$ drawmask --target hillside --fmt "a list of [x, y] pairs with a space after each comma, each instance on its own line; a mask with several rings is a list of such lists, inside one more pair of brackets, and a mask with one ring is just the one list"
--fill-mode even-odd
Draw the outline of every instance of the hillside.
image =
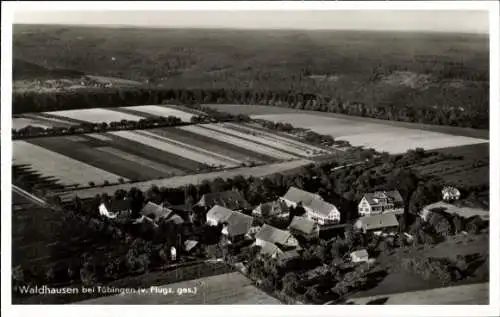
[[[489, 63], [488, 38], [484, 36], [459, 34], [393, 33], [341, 31], [270, 31], [226, 30], [113, 28], [18, 25], [14, 28], [13, 50], [16, 58], [49, 69], [70, 69], [92, 75], [122, 78], [167, 88], [186, 89], [200, 88], [205, 89], [251, 90], [304, 92], [336, 98], [340, 102], [350, 104], [363, 104], [372, 109], [401, 107], [445, 109], [456, 112], [451, 116], [470, 117], [481, 116], [480, 120], [486, 121], [489, 108]], [[36, 72], [27, 72], [37, 78]]]

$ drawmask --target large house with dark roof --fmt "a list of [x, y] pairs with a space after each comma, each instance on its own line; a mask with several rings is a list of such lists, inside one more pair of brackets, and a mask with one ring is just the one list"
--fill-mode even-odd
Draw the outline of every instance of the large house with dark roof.
[[304, 217], [295, 216], [288, 227], [288, 229], [292, 234], [304, 237], [305, 239], [310, 240], [315, 239], [319, 237], [319, 228], [318, 224]]
[[244, 214], [240, 212], [231, 210], [221, 206], [216, 205], [208, 211], [207, 216], [207, 224], [214, 226], [216, 226], [220, 224], [223, 225], [222, 233], [231, 239], [234, 239], [245, 235], [249, 232], [253, 222], [253, 217]]
[[378, 214], [389, 213], [400, 214], [404, 213], [404, 202], [402, 197], [398, 190], [394, 190], [390, 191], [379, 191], [372, 193], [366, 193], [363, 197], [358, 205], [358, 213], [362, 216], [376, 215]]
[[259, 246], [263, 246], [267, 243], [272, 243], [276, 245], [280, 245], [284, 247], [298, 247], [298, 242], [289, 231], [279, 229], [266, 224], [265, 223], [255, 237], [256, 241], [255, 244]]
[[145, 205], [144, 206], [141, 211], [141, 214], [153, 220], [157, 221], [161, 219], [170, 217], [172, 215], [173, 211], [170, 209], [163, 206], [150, 201]]
[[396, 231], [399, 226], [399, 223], [394, 213], [386, 213], [384, 214], [373, 215], [361, 217], [354, 223], [354, 228], [363, 232], [363, 233], [372, 232], [376, 234], [382, 232], [392, 232]]
[[261, 204], [254, 208], [255, 209], [251, 212], [254, 216], [263, 217], [269, 217], [273, 216], [280, 217], [288, 217], [289, 215], [289, 208], [285, 202], [281, 200], [276, 200], [278, 201], [273, 201]]
[[196, 205], [197, 206], [209, 209], [217, 205], [227, 208], [231, 210], [244, 210], [249, 209], [249, 203], [245, 199], [238, 191], [231, 190], [229, 191], [219, 192], [215, 193], [211, 193], [203, 195]]
[[288, 191], [280, 200], [286, 203], [290, 207], [297, 207], [300, 203], [306, 212], [306, 217], [311, 220], [321, 225], [340, 223], [340, 212], [335, 206], [323, 200], [320, 195], [311, 193], [292, 186]]

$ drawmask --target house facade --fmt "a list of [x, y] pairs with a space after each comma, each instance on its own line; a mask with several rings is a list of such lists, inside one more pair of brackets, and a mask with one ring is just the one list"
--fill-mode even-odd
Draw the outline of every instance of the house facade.
[[400, 214], [404, 213], [404, 203], [403, 199], [401, 195], [396, 189], [392, 191], [379, 191], [372, 193], [366, 193], [363, 197], [358, 205], [358, 212], [360, 216], [367, 216], [388, 213]]
[[351, 253], [350, 254], [351, 261], [354, 263], [368, 262], [369, 260], [369, 258], [367, 250], [363, 249], [361, 250], [355, 251]]
[[449, 201], [456, 200], [460, 199], [460, 192], [457, 188], [449, 186], [447, 186], [442, 189], [442, 197], [444, 201]]
[[121, 199], [123, 200], [113, 200], [110, 202], [103, 202], [99, 205], [98, 210], [99, 214], [104, 217], [111, 219], [115, 219], [119, 217], [124, 218], [128, 218], [131, 214], [131, 209], [129, 200]]
[[306, 218], [320, 225], [333, 224], [340, 222], [340, 212], [335, 206], [323, 200], [320, 195], [311, 193], [294, 187], [291, 187], [288, 191], [280, 200], [290, 207], [297, 207], [300, 203], [305, 211]]

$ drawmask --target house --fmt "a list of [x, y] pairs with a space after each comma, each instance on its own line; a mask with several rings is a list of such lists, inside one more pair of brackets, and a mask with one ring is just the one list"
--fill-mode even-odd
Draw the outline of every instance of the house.
[[442, 197], [444, 201], [449, 201], [456, 200], [460, 199], [460, 192], [457, 188], [449, 186], [445, 186], [442, 190]]
[[249, 232], [253, 222], [253, 217], [244, 214], [237, 211], [233, 211], [229, 218], [227, 220], [222, 230], [222, 233], [232, 239], [240, 238], [244, 236]]
[[300, 203], [305, 210], [307, 218], [321, 225], [338, 223], [340, 220], [340, 213], [337, 208], [333, 205], [324, 201], [320, 195], [311, 193], [294, 187], [291, 187], [284, 196], [280, 198], [288, 207], [296, 207]]
[[264, 255], [268, 256], [272, 258], [277, 258], [281, 253], [282, 255], [283, 251], [279, 249], [279, 247], [273, 243], [265, 241], [261, 241], [259, 245], [261, 247], [260, 251], [260, 255]]
[[195, 206], [203, 207], [204, 208], [209, 209], [217, 205], [224, 207], [231, 210], [245, 210], [249, 208], [249, 204], [244, 198], [238, 191], [231, 190], [229, 191], [221, 192], [205, 194], [201, 198]]
[[355, 251], [350, 253], [350, 257], [352, 262], [354, 263], [367, 262], [369, 261], [369, 258], [368, 253], [366, 249], [362, 249], [362, 250]]
[[218, 205], [211, 207], [206, 216], [206, 222], [208, 225], [215, 226], [222, 224], [228, 220], [232, 213], [232, 210], [229, 209]]
[[256, 207], [252, 212], [253, 215], [260, 217], [269, 217], [273, 216], [282, 217], [288, 217], [289, 215], [289, 208], [285, 202], [281, 200], [276, 200], [278, 201], [274, 201], [261, 204]]
[[295, 216], [292, 221], [288, 227], [288, 230], [293, 234], [301, 236], [308, 240], [315, 239], [319, 237], [319, 228], [318, 224], [304, 217]]
[[383, 232], [389, 232], [394, 231], [399, 227], [399, 223], [394, 213], [385, 213], [383, 214], [373, 215], [361, 217], [353, 224], [355, 229], [363, 231], [363, 233], [372, 232], [376, 234]]
[[426, 222], [429, 218], [430, 214], [433, 212], [437, 212], [446, 213], [452, 216], [456, 214], [466, 219], [468, 219], [475, 216], [479, 216], [483, 221], [489, 221], [489, 211], [481, 208], [465, 207], [461, 207], [451, 204], [443, 202], [438, 202], [425, 206], [420, 213], [421, 218]]
[[141, 214], [156, 221], [163, 218], [167, 218], [171, 216], [173, 212], [172, 210], [152, 202], [148, 202], [141, 210]]
[[182, 218], [182, 217], [176, 214], [171, 214], [173, 215], [167, 218], [161, 218], [167, 223], [173, 223], [177, 225], [181, 225], [185, 223], [185, 222]]
[[289, 231], [281, 230], [266, 224], [264, 224], [260, 230], [255, 236], [256, 240], [255, 244], [259, 246], [265, 245], [267, 241], [268, 242], [278, 245], [278, 244], [287, 247], [298, 247], [298, 242]]
[[223, 225], [222, 233], [228, 237], [233, 238], [247, 234], [252, 226], [253, 221], [253, 217], [249, 216], [237, 211], [230, 210], [224, 207], [216, 205], [208, 211], [207, 216], [207, 224], [212, 226]]
[[398, 190], [394, 190], [390, 191], [379, 191], [372, 193], [366, 193], [363, 197], [358, 205], [358, 213], [362, 216], [377, 215], [375, 214], [390, 213], [400, 214], [404, 213], [404, 202], [402, 197]]
[[113, 200], [110, 202], [103, 202], [99, 205], [98, 210], [100, 215], [111, 219], [115, 219], [119, 216], [125, 217], [131, 215], [131, 211], [130, 202], [124, 198], [120, 200]]

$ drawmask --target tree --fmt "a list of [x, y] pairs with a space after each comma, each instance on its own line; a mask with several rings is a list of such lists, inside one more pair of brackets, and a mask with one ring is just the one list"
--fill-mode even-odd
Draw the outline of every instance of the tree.
[[292, 296], [296, 295], [296, 290], [299, 284], [299, 279], [296, 273], [292, 272], [287, 272], [284, 276], [282, 281], [284, 293], [290, 296]]

